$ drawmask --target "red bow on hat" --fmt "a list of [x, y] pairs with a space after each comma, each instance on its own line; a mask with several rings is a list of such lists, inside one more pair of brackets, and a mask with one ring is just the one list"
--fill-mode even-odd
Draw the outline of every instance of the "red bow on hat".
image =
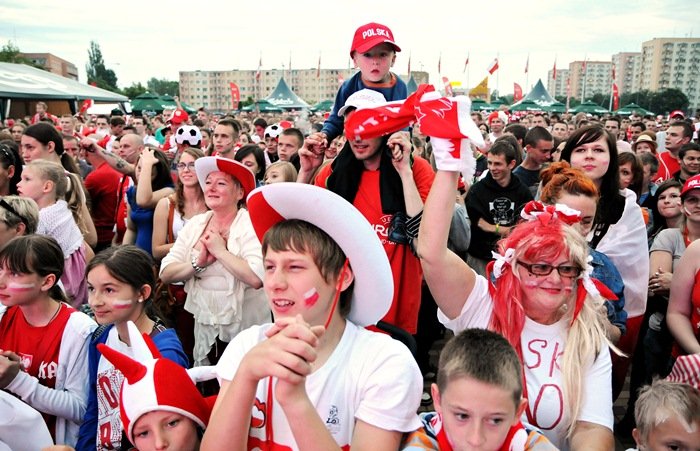
[[545, 205], [539, 201], [529, 201], [523, 208], [521, 212], [521, 217], [529, 221], [535, 220], [539, 220], [542, 225], [546, 225], [553, 219], [557, 219], [569, 225], [573, 225], [581, 220], [581, 216], [579, 211], [570, 208], [563, 204]]

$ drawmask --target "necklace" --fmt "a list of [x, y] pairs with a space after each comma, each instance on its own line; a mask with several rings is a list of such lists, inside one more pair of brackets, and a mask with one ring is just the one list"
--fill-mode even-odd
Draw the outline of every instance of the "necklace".
[[62, 303], [58, 302], [58, 307], [51, 318], [49, 320], [47, 323], [47, 325], [51, 323], [58, 315], [61, 309], [61, 304]]

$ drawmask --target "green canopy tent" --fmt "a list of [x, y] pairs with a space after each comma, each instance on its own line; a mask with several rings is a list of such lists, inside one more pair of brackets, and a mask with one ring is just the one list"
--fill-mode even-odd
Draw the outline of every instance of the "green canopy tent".
[[245, 112], [256, 111], [261, 112], [277, 113], [281, 113], [285, 110], [272, 104], [266, 100], [261, 100], [240, 109]]
[[331, 111], [333, 107], [334, 103], [334, 100], [327, 99], [319, 102], [312, 106], [310, 109], [311, 112]]
[[162, 112], [164, 108], [168, 107], [168, 105], [164, 103], [159, 95], [148, 91], [134, 98], [131, 102], [132, 110], [138, 114], [140, 114], [144, 111], [149, 111], [158, 113]]
[[304, 110], [309, 108], [309, 105], [295, 94], [287, 84], [283, 77], [281, 77], [276, 88], [265, 100], [271, 104], [285, 111], [298, 110]]
[[558, 113], [562, 113], [566, 112], [566, 105], [563, 103], [558, 101], [546, 108], [547, 112]]
[[653, 115], [652, 111], [649, 111], [634, 103], [631, 103], [615, 111], [614, 114], [622, 116], [629, 116], [633, 114], [642, 115], [642, 116], [647, 115]]
[[489, 103], [482, 99], [476, 99], [476, 98], [471, 100], [472, 102], [471, 110], [474, 111], [480, 111], [489, 110], [493, 108]]
[[573, 113], [579, 113], [581, 112], [591, 114], [604, 114], [610, 112], [604, 108], [592, 101], [585, 101], [576, 107], [570, 110]]
[[492, 100], [490, 103], [490, 110], [496, 110], [500, 108], [502, 106], [507, 105], [507, 103], [499, 99], [495, 99], [497, 100]]
[[[161, 100], [169, 107], [173, 108], [177, 108], [177, 104], [172, 96], [168, 94], [161, 96]], [[197, 110], [191, 106], [183, 102], [180, 102], [181, 107], [189, 114], [196, 113]]]
[[544, 108], [536, 103], [532, 100], [522, 100], [512, 105], [510, 108], [511, 111], [519, 111], [536, 112], [540, 112], [544, 111]]
[[521, 100], [511, 105], [510, 109], [513, 111], [549, 111], [548, 108], [557, 102], [548, 92], [540, 79], [529, 93]]

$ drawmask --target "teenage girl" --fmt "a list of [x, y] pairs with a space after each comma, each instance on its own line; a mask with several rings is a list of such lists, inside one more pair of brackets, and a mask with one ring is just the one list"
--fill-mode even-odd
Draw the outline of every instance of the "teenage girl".
[[184, 367], [188, 366], [187, 359], [174, 330], [166, 329], [152, 305], [153, 290], [155, 283], [154, 263], [150, 255], [133, 245], [123, 245], [118, 247], [111, 247], [97, 254], [87, 267], [86, 272], [90, 306], [100, 327], [94, 334], [88, 354], [89, 366], [89, 384], [87, 412], [81, 430], [77, 450], [94, 450], [126, 448], [127, 439], [122, 437], [122, 424], [120, 419], [119, 392], [124, 377], [119, 370], [98, 352], [97, 344], [102, 343], [123, 354], [133, 356], [126, 322], [132, 321], [140, 332], [150, 335], [161, 355]]
[[12, 393], [43, 414], [52, 436], [57, 444], [76, 445], [79, 427], [85, 413], [87, 398], [87, 354], [90, 337], [95, 327], [95, 323], [84, 314], [76, 311], [64, 302], [64, 295], [57, 283], [62, 274], [64, 262], [63, 254], [58, 244], [53, 238], [41, 235], [17, 236], [0, 249], [0, 350], [0, 388]]

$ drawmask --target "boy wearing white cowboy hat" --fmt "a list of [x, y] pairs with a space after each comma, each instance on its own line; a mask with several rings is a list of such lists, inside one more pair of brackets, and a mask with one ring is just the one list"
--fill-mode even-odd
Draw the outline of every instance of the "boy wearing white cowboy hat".
[[262, 241], [265, 272], [263, 285], [277, 322], [244, 330], [229, 344], [216, 369], [222, 385], [202, 446], [207, 449], [344, 449], [355, 448], [398, 449], [402, 434], [420, 427], [416, 414], [422, 387], [422, 378], [415, 362], [406, 347], [385, 335], [368, 331], [363, 327], [379, 321], [392, 304], [393, 284], [388, 259], [373, 228], [352, 205], [334, 193], [315, 186], [293, 183], [281, 183], [258, 188], [247, 198], [254, 229]]

